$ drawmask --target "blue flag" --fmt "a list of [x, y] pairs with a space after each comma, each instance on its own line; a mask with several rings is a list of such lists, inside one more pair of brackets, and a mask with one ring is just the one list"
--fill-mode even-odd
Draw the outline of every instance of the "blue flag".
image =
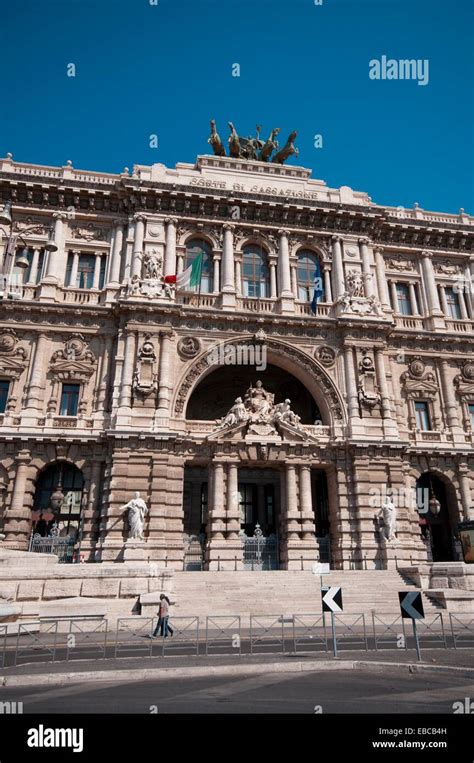
[[316, 264], [316, 269], [314, 275], [314, 287], [313, 298], [311, 304], [311, 311], [314, 316], [316, 314], [318, 298], [319, 300], [323, 294], [323, 288], [321, 275], [321, 271], [319, 261]]

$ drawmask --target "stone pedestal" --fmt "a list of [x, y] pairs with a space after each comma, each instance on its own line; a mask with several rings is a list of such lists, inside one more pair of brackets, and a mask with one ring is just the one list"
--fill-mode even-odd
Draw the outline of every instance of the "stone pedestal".
[[143, 562], [147, 561], [146, 545], [144, 540], [134, 540], [130, 539], [126, 541], [124, 548], [123, 559], [124, 562]]

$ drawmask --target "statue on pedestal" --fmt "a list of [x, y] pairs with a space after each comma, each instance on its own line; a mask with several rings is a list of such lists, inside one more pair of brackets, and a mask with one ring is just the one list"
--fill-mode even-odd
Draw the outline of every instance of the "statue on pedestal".
[[383, 539], [387, 541], [392, 541], [396, 540], [396, 509], [395, 505], [387, 495], [377, 516], [377, 518], [382, 520], [381, 525], [382, 523], [381, 531]]
[[145, 517], [148, 513], [148, 508], [144, 500], [140, 498], [140, 494], [137, 490], [132, 498], [128, 503], [122, 507], [122, 511], [128, 510], [129, 533], [127, 538], [130, 540], [143, 540], [144, 524]]

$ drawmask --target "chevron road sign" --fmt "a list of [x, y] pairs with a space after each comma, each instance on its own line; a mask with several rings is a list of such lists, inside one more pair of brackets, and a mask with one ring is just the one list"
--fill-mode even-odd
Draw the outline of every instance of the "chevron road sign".
[[408, 592], [398, 592], [402, 618], [420, 619], [424, 619], [424, 612], [421, 592], [412, 591]]
[[322, 602], [322, 606], [323, 612], [343, 612], [342, 595], [342, 589], [338, 586], [321, 586]]

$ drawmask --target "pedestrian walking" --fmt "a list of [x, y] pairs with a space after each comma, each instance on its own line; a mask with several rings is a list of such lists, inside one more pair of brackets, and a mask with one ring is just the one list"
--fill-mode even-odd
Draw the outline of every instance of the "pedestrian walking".
[[158, 617], [157, 623], [153, 632], [150, 638], [155, 638], [160, 635], [166, 638], [168, 635], [173, 636], [174, 631], [169, 624], [169, 607], [171, 603], [169, 599], [165, 594], [161, 594], [159, 608], [157, 613]]
[[160, 597], [161, 603], [160, 607], [161, 627], [161, 635], [166, 638], [168, 635], [173, 636], [174, 631], [169, 623], [169, 608], [171, 603], [169, 599], [166, 595], [162, 594]]

